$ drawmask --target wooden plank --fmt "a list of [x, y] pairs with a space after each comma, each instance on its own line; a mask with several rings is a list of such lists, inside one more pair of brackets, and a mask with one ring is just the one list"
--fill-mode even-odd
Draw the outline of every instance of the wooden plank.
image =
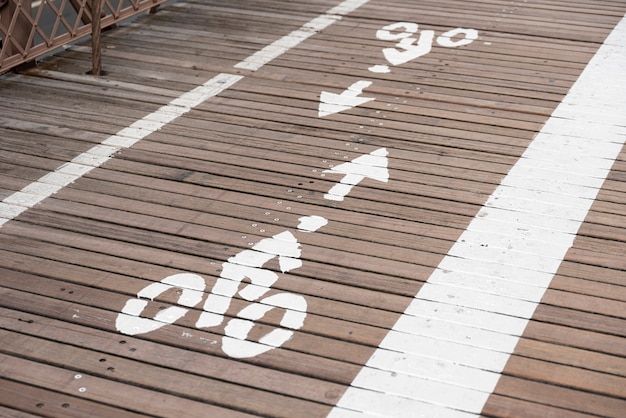
[[622, 398], [616, 398], [558, 386], [540, 382], [503, 375], [499, 381], [494, 393], [501, 396], [514, 397], [521, 400], [534, 402], [585, 414], [595, 414], [605, 416], [619, 416], [626, 406], [626, 401]]
[[[202, 402], [207, 405], [219, 405], [231, 410], [253, 411], [261, 415], [274, 414], [281, 416], [322, 416], [328, 407], [304, 400], [299, 400], [267, 392], [260, 394], [249, 388], [224, 382], [216, 382], [206, 377], [199, 377], [194, 374], [181, 372], [157, 365], [152, 365], [110, 355], [106, 357], [106, 362], [102, 362], [102, 354], [94, 351], [11, 332], [2, 332], [5, 342], [3, 346], [5, 353], [23, 356], [40, 364], [63, 365], [58, 363], [58, 358], [71, 358], [74, 372], [94, 377], [104, 375], [99, 369], [106, 367], [102, 363], [115, 364], [115, 377], [117, 382], [147, 389], [176, 397], [178, 402], [183, 403], [185, 399]], [[85, 386], [89, 392], [90, 387]], [[214, 408], [217, 412], [220, 408]]]
[[12, 408], [8, 407], [0, 406], [0, 411], [3, 415], [4, 416], [8, 418], [37, 418], [40, 416], [16, 410]]
[[[574, 347], [617, 356], [623, 356], [626, 351], [623, 342], [623, 337], [603, 330], [588, 330], [575, 325], [575, 332], [572, 332], [573, 328], [565, 324], [555, 321], [552, 323], [547, 322], [531, 321], [524, 333], [525, 337], [555, 344]], [[542, 312], [545, 308], [541, 304], [537, 310]]]
[[[312, 332], [317, 334], [319, 329], [321, 334], [331, 333], [336, 338], [343, 338], [350, 333], [351, 324], [341, 322], [348, 321], [359, 322], [360, 318], [370, 316], [369, 308], [356, 306], [336, 302], [332, 303], [320, 298], [316, 298], [314, 294], [307, 297], [309, 301], [311, 315], [316, 314], [321, 316], [316, 319], [311, 319]], [[122, 307], [129, 293], [117, 295], [102, 291], [100, 297], [108, 297], [110, 301], [106, 306], [113, 310], [117, 310], [116, 306]], [[371, 341], [380, 338], [381, 330], [369, 325], [363, 325], [361, 329], [365, 343], [371, 343]], [[392, 322], [395, 314], [380, 312], [378, 315], [380, 323], [375, 323], [372, 325], [384, 326]], [[277, 283], [280, 290], [292, 290], [298, 293], [303, 290], [299, 283], [307, 281], [295, 280], [295, 283], [287, 282], [290, 286], [281, 289], [282, 282]], [[150, 283], [138, 281], [134, 286], [126, 287], [126, 292], [131, 292], [135, 294]], [[66, 277], [65, 281], [76, 284], [77, 288], [89, 293], [90, 289], [79, 285], [79, 278]], [[236, 312], [248, 303], [236, 298], [230, 308]], [[11, 282], [11, 286], [17, 289], [26, 289], [27, 282], [21, 288], [14, 278], [7, 277], [7, 287]], [[66, 287], [61, 283], [57, 286], [52, 282], [45, 287], [56, 293], [60, 292], [56, 289]], [[114, 285], [104, 287], [121, 293], [120, 288]], [[355, 299], [354, 303], [366, 304], [368, 299]], [[176, 299], [171, 299], [173, 294], [163, 302], [175, 303]], [[399, 309], [405, 305], [399, 303], [403, 300], [398, 297], [398, 306], [394, 309]], [[213, 277], [205, 276], [210, 285], [213, 281]], [[97, 282], [102, 281], [97, 274], [93, 279]], [[330, 312], [334, 313], [332, 318], [325, 318]], [[67, 296], [61, 291], [60, 295], [66, 298]], [[136, 293], [129, 289], [137, 288]], [[354, 335], [351, 339], [359, 337], [359, 335]], [[168, 277], [164, 275], [157, 280]], [[317, 348], [325, 350], [324, 346]], [[29, 279], [34, 282], [34, 277]], [[125, 281], [120, 281], [121, 286]], [[95, 288], [94, 292], [99, 293]], [[216, 266], [218, 271], [220, 266]]]
[[[392, 295], [402, 295], [409, 296], [412, 286], [420, 285], [413, 278], [405, 279], [395, 276], [387, 276], [360, 270], [353, 270], [338, 266], [320, 264], [310, 260], [302, 269], [296, 277], [313, 277], [321, 281], [319, 285], [328, 286], [332, 289], [340, 290], [344, 286], [355, 286], [362, 289], [368, 289], [382, 291], [390, 294], [386, 303], [397, 304], [397, 299]], [[106, 255], [106, 251], [98, 251], [100, 262], [108, 266], [106, 270], [111, 271], [111, 266], [115, 266], [112, 271], [132, 273], [138, 277], [145, 277], [146, 272], [152, 272], [149, 277], [155, 280], [159, 280], [172, 274], [189, 269], [206, 274], [210, 277], [216, 276], [220, 267], [220, 263], [226, 260], [217, 254], [211, 254], [203, 253], [201, 257], [189, 256], [185, 257], [180, 265], [170, 263], [156, 263], [163, 265], [156, 272], [150, 258], [130, 257], [126, 256], [116, 262], [119, 253]], [[35, 253], [36, 256], [45, 257], [52, 260], [66, 260], [72, 264], [80, 264], [92, 267], [99, 265], [89, 262], [88, 249], [73, 248], [73, 252], [64, 257], [63, 246], [49, 240], [46, 248]], [[23, 238], [26, 245], [21, 244], [21, 239], [17, 238], [11, 241], [10, 251], [29, 253], [38, 239], [29, 240], [27, 234]], [[367, 295], [367, 291], [356, 291], [353, 295], [339, 292], [336, 294], [344, 300], [355, 302], [359, 300], [359, 295]], [[230, 249], [223, 251], [229, 256], [233, 256], [237, 250]], [[310, 282], [306, 293], [316, 292]], [[162, 260], [170, 260], [166, 252], [161, 252]], [[383, 301], [388, 298], [380, 295]], [[296, 278], [296, 284], [300, 281]], [[338, 287], [332, 284], [337, 283]]]
[[[626, 377], [625, 358], [618, 356], [595, 352], [590, 350], [567, 346], [560, 344], [522, 338], [516, 347], [516, 355], [522, 356], [570, 366], [578, 369], [595, 371], [621, 377]], [[571, 332], [573, 335], [576, 331]]]
[[588, 392], [623, 400], [625, 396], [626, 387], [625, 382], [626, 377], [613, 375], [550, 362], [542, 360], [523, 358], [513, 355], [507, 364], [504, 374], [515, 376], [524, 379], [528, 379], [534, 381], [540, 381], [560, 387], [565, 387], [575, 389], [584, 392]]
[[[197, 158], [203, 152], [190, 150], [188, 156], [179, 156], [157, 151], [153, 148], [169, 150], [166, 146], [151, 145], [151, 151], [144, 151], [138, 147], [119, 155], [117, 159], [108, 165], [113, 168], [122, 161], [142, 164], [157, 175], [156, 171], [164, 166], [187, 170], [193, 173], [185, 180], [192, 182], [196, 179], [211, 177], [216, 180], [219, 175], [219, 181], [214, 181], [223, 187], [236, 190], [246, 187], [241, 183], [254, 181], [258, 184], [280, 185], [287, 193], [294, 184], [293, 173], [299, 165], [290, 163], [282, 164], [278, 161], [268, 160], [264, 163], [273, 166], [273, 171], [259, 167], [261, 162], [253, 158], [248, 159], [244, 158], [238, 163], [237, 159], [231, 159], [229, 155], [216, 155], [208, 151], [205, 155], [222, 161], [207, 161]], [[468, 216], [476, 212], [479, 204], [485, 200], [487, 196], [478, 192], [468, 191], [463, 186], [465, 182], [461, 181], [454, 188], [455, 199], [449, 199], [451, 191], [442, 187], [442, 183], [431, 186], [410, 182], [411, 173], [404, 172], [396, 170], [398, 192], [415, 198], [416, 204], [425, 209], [434, 209], [445, 199], [450, 212]], [[401, 200], [407, 201], [403, 196], [399, 198], [386, 191], [384, 183], [371, 182], [368, 189], [362, 187], [354, 191], [352, 196], [363, 198], [360, 190], [365, 190], [368, 195], [373, 195], [372, 200], [393, 204], [401, 204]], [[307, 184], [309, 199], [322, 195], [330, 189], [333, 184], [324, 179]], [[167, 163], [157, 167], [154, 162], [158, 155], [168, 155]], [[334, 165], [329, 163], [327, 169]]]
[[[543, 304], [538, 307], [538, 308], [533, 318], [542, 321], [570, 326], [579, 330], [586, 330], [602, 332], [622, 337], [624, 336], [624, 319], [618, 318], [587, 312], [570, 309], [556, 305], [554, 306]], [[546, 294], [553, 292], [550, 288]]]
[[[51, 209], [67, 215], [75, 220], [75, 227], [65, 220], [68, 216], [62, 215], [45, 215], [52, 220], [34, 221], [34, 222], [63, 228], [66, 221], [68, 230], [77, 230], [84, 225], [102, 223], [98, 230], [102, 231], [110, 225], [120, 225], [132, 234], [132, 229], [153, 230], [155, 238], [162, 234], [194, 239], [241, 245], [240, 239], [249, 239], [249, 242], [256, 242], [264, 235], [255, 236], [262, 231], [250, 231], [253, 235], [240, 236], [229, 238], [221, 236], [228, 234], [234, 235], [241, 233], [234, 224], [233, 220], [217, 214], [206, 214], [203, 218], [211, 220], [210, 224], [197, 219], [185, 221], [185, 215], [191, 215], [174, 210], [167, 216], [170, 220], [165, 227], [161, 216], [145, 216], [144, 207], [148, 212], [150, 208], [143, 205], [128, 206], [125, 211], [116, 210], [109, 207], [101, 208], [87, 205], [71, 204], [66, 201], [59, 201], [57, 205], [52, 205]], [[313, 247], [324, 247], [338, 251], [349, 251], [374, 256], [383, 251], [393, 252], [389, 260], [411, 261], [425, 253], [441, 254], [449, 247], [450, 241], [424, 236], [419, 239], [405, 234], [387, 232], [388, 236], [383, 239], [376, 239], [373, 229], [356, 227], [347, 232], [348, 237], [342, 234], [342, 229], [330, 228], [325, 231], [326, 236], [308, 234], [303, 236], [300, 242]], [[350, 239], [360, 236], [368, 240], [368, 244], [363, 246], [358, 250], [353, 250]], [[426, 266], [429, 256], [424, 254], [421, 259]], [[117, 237], [123, 238], [125, 234], [121, 229]], [[164, 209], [160, 206], [151, 210], [155, 212]], [[256, 228], [246, 222], [246, 227]], [[242, 209], [240, 216], [246, 215]], [[24, 221], [32, 221], [28, 218], [23, 218]], [[254, 219], [251, 216], [243, 219]], [[276, 228], [276, 233], [282, 232]], [[179, 253], [183, 250], [182, 244]]]
[[[308, 295], [309, 315], [309, 321], [304, 330], [314, 335], [307, 337], [310, 347], [305, 351], [331, 351], [331, 346], [340, 345], [340, 342], [326, 342], [326, 346], [319, 346], [314, 342], [319, 339], [330, 338], [337, 340], [342, 340], [351, 344], [371, 345], [380, 339], [384, 331], [377, 327], [383, 328], [393, 320], [394, 316], [380, 311], [378, 323], [370, 324], [358, 324], [359, 319], [371, 315], [368, 308], [355, 306], [347, 307], [340, 303], [329, 303]], [[87, 288], [76, 283], [76, 279], [67, 276], [66, 281], [50, 280], [42, 283], [42, 289], [49, 291], [48, 295], [65, 300], [77, 300], [77, 296], [71, 296], [77, 292], [99, 298], [103, 301], [93, 305], [114, 311], [121, 310], [126, 300], [135, 298], [137, 294], [125, 294], [113, 286], [96, 289]], [[14, 289], [36, 291], [35, 284], [36, 280], [35, 276], [4, 270], [7, 275], [6, 286]], [[160, 296], [155, 304], [146, 310], [145, 315], [151, 316], [150, 309], [156, 307], [160, 308], [176, 304], [177, 298], [175, 291]], [[190, 328], [194, 327], [200, 313], [199, 309], [193, 311], [180, 323]], [[250, 303], [237, 298], [229, 306], [229, 315], [236, 313]], [[281, 317], [275, 318], [268, 316], [264, 320], [269, 325], [277, 327]], [[353, 356], [358, 352], [366, 353], [367, 348], [354, 345]], [[138, 283], [138, 291], [150, 284], [145, 283]], [[21, 277], [24, 282], [23, 286], [18, 285], [17, 278]], [[96, 270], [96, 279], [102, 281]], [[71, 284], [72, 294], [67, 290]], [[325, 315], [331, 315], [330, 319]]]
[[[60, 231], [43, 225], [35, 229], [17, 223], [6, 228], [6, 234], [15, 234], [15, 236], [29, 236], [49, 242], [70, 243], [75, 247], [83, 246], [97, 252], [101, 252], [123, 256], [124, 250], [133, 259], [163, 264], [157, 260], [171, 260], [172, 265], [185, 270], [185, 262], [191, 262], [191, 265], [198, 264], [212, 258], [224, 260], [249, 246], [248, 239], [239, 237], [240, 246], [232, 248], [217, 243], [201, 242], [196, 240], [170, 239], [158, 240], [156, 234], [146, 234], [142, 237], [140, 231], [133, 231], [127, 234], [123, 238], [126, 242], [116, 238], [123, 230], [108, 227], [108, 232], [103, 229], [101, 238], [84, 236], [80, 232]], [[355, 268], [367, 265], [367, 270], [384, 274], [389, 268], [393, 268], [397, 277], [414, 278], [417, 267], [412, 263], [399, 260], [386, 260], [382, 257], [378, 257], [381, 264], [372, 256], [355, 253], [346, 263], [346, 267]], [[327, 260], [335, 260], [336, 253], [333, 249], [317, 247], [315, 251], [311, 251], [308, 260], [331, 264], [336, 264]], [[144, 247], [151, 242], [156, 246]]]
[[[586, 275], [587, 279], [581, 279], [574, 277], [567, 277], [563, 275], [558, 275], [551, 281], [551, 289], [558, 290], [568, 291], [576, 294], [590, 296], [600, 298], [611, 301], [626, 301], [626, 289], [618, 284], [606, 283], [600, 280], [597, 275]], [[616, 274], [613, 271], [613, 276]]]
[[[110, 340], [123, 345], [135, 341], [134, 337], [118, 333], [114, 328], [114, 318], [117, 314], [117, 306], [110, 306], [105, 310], [74, 302], [61, 304], [58, 299], [6, 288], [1, 288], [0, 292], [6, 297], [17, 297], [23, 300], [13, 300], [6, 304], [7, 308], [25, 313], [49, 317], [53, 319], [112, 332], [117, 337]], [[362, 354], [351, 358], [349, 362], [333, 359], [326, 356], [317, 356], [299, 352], [299, 347], [295, 346], [296, 350], [274, 350], [271, 356], [264, 356], [260, 358], [251, 358], [246, 361], [264, 368], [274, 369], [287, 373], [304, 376], [338, 384], [347, 385], [360, 366], [352, 362], [366, 361]], [[219, 342], [222, 335], [194, 328], [175, 325], [159, 329], [158, 331], [143, 335], [139, 338], [169, 346], [179, 347], [191, 351], [200, 352], [204, 355], [223, 357]], [[56, 293], [67, 292], [66, 298], [77, 299], [76, 292], [69, 294], [73, 288], [64, 288]], [[253, 379], [245, 385], [253, 388], [259, 385], [253, 382], [258, 376], [249, 374], [247, 379]], [[335, 352], [335, 356], [346, 357], [348, 354]], [[318, 346], [317, 351], [325, 348]]]
[[24, 166], [20, 164], [15, 164], [2, 161], [4, 162], [0, 162], [0, 167], [4, 174], [0, 183], [2, 188], [6, 190], [6, 193], [12, 194], [12, 193], [21, 189], [48, 172], [49, 171]]
[[624, 270], [626, 265], [623, 259], [618, 256], [623, 254], [623, 250], [619, 250], [621, 245], [623, 248], [623, 242], [610, 242], [605, 240], [602, 245], [609, 248], [607, 251], [602, 251], [595, 249], [582, 249], [573, 247], [568, 256], [570, 260], [583, 264], [598, 265], [616, 270]]
[[[424, 115], [448, 119], [471, 121], [488, 121], [492, 124], [497, 125], [502, 124], [508, 126], [523, 126], [524, 122], [544, 123], [548, 115], [549, 109], [539, 109], [534, 113], [533, 108], [511, 103], [489, 101], [476, 98], [466, 99], [457, 95], [441, 96], [427, 92], [422, 92], [418, 95], [411, 95], [411, 103], [403, 106], [395, 105], [393, 110], [400, 110], [405, 113], [413, 114], [418, 112]], [[280, 100], [293, 99], [288, 102], [292, 103], [294, 99], [303, 99], [307, 97], [315, 101], [318, 97], [312, 98], [306, 86], [271, 80], [266, 80], [262, 85], [242, 82], [225, 92], [222, 96], [236, 98], [240, 92], [253, 93], [258, 93], [257, 99], [262, 101], [272, 99], [273, 104]], [[392, 89], [387, 88], [381, 93], [382, 103], [375, 101], [369, 105], [381, 111], [389, 108], [388, 104], [394, 100]], [[402, 96], [407, 96], [404, 89]], [[506, 101], [506, 96], [501, 99]]]
[[[240, 83], [150, 136], [2, 228], [0, 240], [3, 345], [3, 404], [8, 414], [79, 416], [91, 407], [105, 415], [211, 415], [324, 416], [437, 265], [573, 83], [607, 33], [624, 14], [623, 2], [550, 1], [510, 4], [494, 0], [435, 2], [370, 2], [256, 72], [233, 69], [234, 64], [335, 5], [337, 1], [295, 2], [234, 0], [176, 3], [154, 16], [104, 35], [106, 79], [87, 78], [90, 48], [78, 45], [42, 64], [47, 69], [2, 77], [3, 114], [0, 120], [0, 194], [2, 198], [222, 71], [247, 76]], [[624, 158], [622, 154], [518, 347], [483, 415], [574, 416], [595, 414], [617, 416], [624, 406], [624, 293], [623, 288]], [[198, 330], [194, 327], [200, 306], [177, 324], [135, 338], [118, 333], [112, 323], [126, 301], [147, 285], [175, 273], [193, 270], [213, 285], [223, 262], [256, 242], [297, 225], [299, 217], [316, 213], [332, 221], [317, 234], [299, 234], [305, 265], [277, 283], [277, 289], [306, 296], [310, 321], [284, 347], [259, 358], [237, 361], [227, 358], [217, 345], [224, 329]], [[478, 28], [480, 37], [468, 48], [438, 49], [383, 76], [366, 70], [383, 59], [381, 49], [392, 45], [375, 37], [376, 30], [394, 21], [412, 21], [439, 34], [456, 26]], [[322, 171], [383, 146], [390, 150], [391, 184], [364, 181], [341, 205], [323, 200], [322, 196], [339, 178]], [[326, 119], [316, 117], [320, 91], [341, 91], [361, 77], [376, 81], [366, 92], [377, 100]], [[147, 316], [177, 302], [173, 290], [150, 302]], [[79, 369], [98, 391], [77, 392], [71, 375]], [[279, 324], [280, 314], [264, 317], [254, 336]], [[237, 296], [227, 318], [247, 303]], [[164, 397], [167, 409], [156, 408]]]
[[[439, 135], [455, 136], [448, 133], [448, 129], [457, 129], [484, 133], [483, 140], [487, 141], [492, 133], [504, 137], [525, 137], [527, 133], [523, 131], [534, 131], [541, 127], [541, 124], [523, 123], [500, 124], [501, 126], [491, 123], [490, 119], [483, 117], [476, 121], [466, 122], [462, 121], [458, 118], [446, 118], [445, 112], [439, 112], [428, 117], [417, 109], [406, 108], [405, 113], [396, 113], [385, 120], [385, 126], [394, 130], [407, 130], [406, 123], [416, 123], [422, 125], [431, 125], [439, 127]], [[293, 123], [302, 123], [299, 117], [311, 116], [311, 107], [300, 110], [292, 100], [280, 99], [276, 100], [264, 99], [264, 95], [256, 94], [245, 94], [240, 91], [232, 90], [211, 103], [215, 106], [218, 106], [221, 110], [225, 110], [232, 106], [240, 107], [261, 116], [263, 111], [271, 111], [275, 109], [281, 109], [283, 113], [289, 114]], [[381, 119], [381, 115], [372, 112], [371, 116]], [[233, 98], [226, 99], [229, 95]], [[311, 97], [311, 102], [315, 98]]]
[[582, 418], [590, 416], [587, 413], [574, 411], [570, 409], [557, 408], [552, 406], [508, 397], [508, 396], [497, 394], [493, 394], [490, 399], [485, 408], [481, 413], [482, 416], [489, 417], [516, 416], [522, 416], [530, 418], [559, 418], [565, 416], [576, 418]]
[[233, 410], [228, 410], [202, 402], [181, 398], [165, 393], [154, 392], [147, 389], [93, 376], [78, 374], [74, 371], [21, 358], [0, 354], [0, 369], [4, 377], [19, 381], [29, 386], [38, 385], [54, 386], [61, 393], [126, 409], [132, 408], [138, 413], [156, 416], [173, 416], [183, 414], [190, 417], [201, 417], [211, 413], [237, 417], [254, 416]]
[[[119, 173], [108, 172], [102, 175], [94, 171], [93, 176], [103, 175], [102, 180], [111, 181], [115, 175], [117, 181], [126, 183], [138, 180], [141, 182], [134, 184], [173, 191], [182, 190], [186, 185], [182, 183], [175, 184], [177, 180], [186, 179], [186, 183], [192, 182], [196, 185], [207, 185], [211, 182], [211, 188], [205, 187], [200, 188], [189, 185], [189, 189], [197, 196], [204, 196], [208, 199], [212, 198], [206, 194], [220, 193], [224, 190], [229, 192], [229, 188], [221, 188], [228, 185], [216, 182], [212, 182], [209, 176], [195, 175], [187, 170], [174, 169], [166, 170], [146, 165], [141, 165], [136, 162], [128, 164], [118, 160], [109, 162], [108, 167], [116, 169]], [[447, 226], [457, 226], [462, 227], [466, 222], [464, 215], [447, 213], [443, 214], [419, 207], [420, 201], [406, 202], [413, 205], [399, 206], [379, 201], [374, 209], [369, 200], [352, 199], [343, 205], [343, 210], [349, 210], [359, 213], [367, 213], [379, 215], [387, 213], [390, 218], [401, 219], [408, 219], [412, 217], [431, 223]], [[239, 180], [231, 191], [242, 193], [251, 193], [253, 197], [248, 201], [253, 201], [257, 199], [265, 200], [272, 203], [268, 209], [289, 212], [286, 208], [301, 202], [305, 204], [315, 205], [319, 202], [318, 198], [303, 194], [301, 199], [289, 198], [286, 186], [265, 185], [261, 189], [252, 182]], [[159, 180], [153, 174], [156, 169], [159, 173]], [[290, 188], [293, 183], [285, 185]], [[139, 173], [142, 175], [136, 175], [132, 173]]]
[[[491, 61], [486, 53], [481, 54], [481, 60], [471, 64], [472, 56], [462, 61], [455, 60], [454, 65], [440, 63], [447, 59], [446, 55], [435, 51], [432, 55], [419, 61], [434, 69], [422, 73], [421, 83], [425, 81], [425, 76], [449, 79], [462, 79], [469, 75], [475, 76], [479, 73], [484, 82], [491, 78], [500, 79], [503, 85], [516, 85], [515, 80], [523, 81], [528, 84], [519, 87], [527, 91], [534, 83], [542, 85], [547, 92], [565, 83], [575, 81], [575, 77], [562, 74], [572, 70], [571, 65], [561, 67], [563, 72], [554, 71], [549, 77], [542, 76], [550, 70], [550, 64], [543, 61], [541, 67], [525, 70], [519, 67], [513, 67], [513, 63], [504, 60], [501, 53], [495, 59], [495, 51]], [[351, 73], [358, 74], [363, 67], [369, 67], [368, 62], [379, 55], [378, 51], [372, 52], [362, 49], [355, 51], [337, 43], [332, 49], [323, 44], [316, 45], [317, 48], [308, 47], [305, 54], [301, 52], [302, 47], [277, 60], [272, 64], [290, 68], [300, 68], [303, 63], [307, 63], [307, 68], [324, 67], [338, 55], [348, 60], [349, 66], [343, 65], [340, 71], [344, 74]], [[196, 39], [184, 39], [186, 47], [180, 47], [180, 40], [167, 37], [153, 38], [147, 42], [143, 37], [135, 41], [126, 37], [115, 41], [115, 51], [110, 52], [109, 56], [116, 57], [133, 52], [139, 47], [147, 49], [162, 50], [169, 47], [173, 53], [186, 57], [190, 54], [197, 55], [201, 42]], [[556, 59], [573, 60], [577, 58], [579, 63], [590, 59], [590, 53], [582, 53], [579, 48], [564, 51], [557, 49], [548, 53], [542, 49], [549, 40], [545, 40], [540, 51], [535, 51], [535, 55], [545, 54], [544, 58], [555, 60], [553, 65], [558, 65]], [[203, 47], [202, 53], [212, 60], [212, 65], [217, 65], [224, 55], [229, 56], [233, 47], [231, 43], [219, 45], [221, 38], [208, 40], [215, 49], [210, 51]], [[369, 35], [373, 35], [377, 28], [371, 28]], [[330, 30], [338, 30], [342, 25], [338, 25]], [[366, 49], [376, 48], [375, 44]], [[367, 37], [368, 33], [363, 33], [363, 37]], [[328, 52], [319, 52], [327, 48]], [[327, 37], [334, 35], [328, 32]], [[507, 69], [506, 64], [512, 67]]]
[[[344, 388], [340, 385], [329, 381], [303, 376], [250, 364], [242, 363], [232, 368], [232, 360], [207, 354], [202, 350], [187, 349], [183, 352], [181, 347], [174, 345], [167, 345], [168, 341], [160, 340], [154, 342], [112, 333], [77, 324], [71, 324], [51, 318], [3, 309], [1, 318], [2, 327], [37, 337], [73, 345], [99, 352], [103, 357], [97, 361], [104, 364], [101, 373], [104, 373], [104, 365], [109, 375], [114, 374], [118, 365], [111, 362], [109, 355], [131, 359], [184, 372], [193, 373], [207, 378], [216, 379], [312, 401], [320, 403], [328, 403], [333, 401]], [[261, 374], [263, 379], [250, 379]], [[87, 340], [85, 334], [90, 336]]]
[[6, 406], [6, 408], [0, 407], [0, 414], [7, 418], [31, 418], [45, 416], [57, 416], [81, 418], [88, 416], [113, 416], [123, 418], [138, 418], [144, 415], [84, 399], [69, 394], [4, 379], [0, 378], [0, 403]]

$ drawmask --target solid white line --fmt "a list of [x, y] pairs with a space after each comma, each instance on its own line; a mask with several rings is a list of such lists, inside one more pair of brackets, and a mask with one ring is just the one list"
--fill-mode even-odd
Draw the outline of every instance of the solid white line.
[[348, 0], [331, 9], [326, 13], [312, 20], [297, 30], [267, 46], [252, 55], [236, 65], [235, 68], [246, 69], [255, 71], [316, 33], [324, 29], [333, 23], [341, 19], [342, 16], [348, 14], [369, 1], [370, 0]]
[[[99, 167], [121, 150], [130, 147], [142, 139], [183, 115], [210, 98], [219, 94], [243, 78], [243, 76], [222, 73], [203, 84], [188, 92], [115, 134], [55, 170], [4, 199], [0, 204], [0, 228], [6, 223], [78, 179], [95, 168]], [[346, 0], [324, 14], [313, 19], [302, 27], [279, 39], [236, 65], [235, 68], [244, 68], [255, 71], [303, 41], [337, 21], [344, 15], [365, 4], [368, 0]]]
[[626, 139], [626, 17], [611, 33], [537, 136], [435, 270], [332, 411], [330, 417], [384, 416], [395, 417], [462, 417], [480, 414], [517, 342], [574, 239]]
[[300, 29], [292, 33], [265, 47], [243, 61], [234, 66], [237, 68], [246, 69], [255, 71], [272, 60], [281, 55], [286, 51], [296, 46], [304, 40], [335, 22], [342, 17], [338, 15], [322, 15]]
[[0, 227], [17, 216], [75, 181], [95, 168], [99, 167], [111, 158], [118, 151], [133, 145], [150, 134], [160, 129], [168, 123], [188, 112], [205, 100], [218, 94], [240, 80], [243, 76], [224, 74], [220, 74], [193, 90], [184, 94], [161, 108], [106, 139], [100, 144], [79, 155], [71, 161], [62, 165], [53, 172], [45, 175], [39, 179], [4, 199], [0, 204]]

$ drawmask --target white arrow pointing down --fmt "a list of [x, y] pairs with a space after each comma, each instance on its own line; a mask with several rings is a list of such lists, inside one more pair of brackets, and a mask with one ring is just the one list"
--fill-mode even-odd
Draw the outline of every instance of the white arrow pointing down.
[[373, 100], [376, 100], [374, 98], [358, 97], [365, 88], [369, 87], [372, 83], [371, 81], [365, 81], [361, 80], [356, 82], [340, 94], [338, 94], [322, 91], [320, 97], [320, 102], [318, 110], [318, 117], [322, 117], [350, 109]]
[[358, 157], [350, 162], [344, 163], [332, 168], [331, 170], [325, 170], [325, 173], [340, 173], [345, 175], [338, 184], [334, 185], [324, 197], [325, 199], [339, 201], [343, 201], [345, 197], [353, 187], [366, 178], [370, 178], [378, 181], [387, 182], [389, 178], [387, 157], [388, 151], [384, 148], [380, 148], [369, 154]]

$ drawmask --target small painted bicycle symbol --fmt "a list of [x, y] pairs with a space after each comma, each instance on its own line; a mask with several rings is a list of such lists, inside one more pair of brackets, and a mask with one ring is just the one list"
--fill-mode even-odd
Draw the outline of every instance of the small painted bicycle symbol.
[[[413, 36], [418, 32], [418, 24], [409, 22], [398, 22], [386, 26], [376, 32], [376, 38], [386, 41], [399, 41], [394, 48], [387, 48], [383, 49], [383, 54], [386, 60], [394, 66], [403, 64], [429, 53], [432, 49], [435, 33], [433, 30], [422, 30], [418, 38]], [[470, 44], [478, 38], [478, 32], [473, 29], [456, 28], [448, 31], [437, 37], [436, 41], [438, 45], [451, 48]], [[370, 71], [378, 73], [385, 73], [391, 71], [387, 65], [376, 65], [369, 68]], [[457, 41], [453, 39], [462, 35]]]

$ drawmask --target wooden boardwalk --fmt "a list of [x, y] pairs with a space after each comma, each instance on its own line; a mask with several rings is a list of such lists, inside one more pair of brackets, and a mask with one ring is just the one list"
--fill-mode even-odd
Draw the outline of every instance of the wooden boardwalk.
[[[543, 236], [519, 218], [483, 234], [496, 240], [472, 243], [475, 259], [456, 249], [472, 236], [474, 221], [489, 220], [494, 202], [521, 160], [537, 163], [527, 152], [544, 136], [557, 135], [551, 114], [566, 115], [569, 104], [559, 106], [626, 12], [624, 0], [422, 1], [191, 0], [176, 3], [103, 34], [103, 78], [90, 77], [90, 45], [75, 45], [22, 73], [0, 75], [0, 214], [5, 220], [0, 227], [0, 417], [350, 417], [354, 416], [625, 417], [626, 409], [626, 152], [622, 148], [626, 116], [611, 129], [613, 157], [583, 154], [572, 173], [554, 163], [554, 182], [563, 187]], [[580, 139], [553, 151], [554, 158], [585, 146], [586, 131], [568, 131], [567, 136]], [[603, 109], [596, 118], [624, 111], [624, 78], [613, 86], [623, 106]], [[438, 279], [457, 260], [469, 260], [459, 268], [464, 281]], [[534, 197], [502, 211], [514, 215], [533, 211]], [[527, 188], [546, 196], [541, 178], [530, 177]], [[528, 240], [508, 242], [509, 228], [527, 232]], [[587, 172], [586, 160], [602, 161], [606, 168]], [[411, 335], [407, 350], [394, 342]], [[573, 244], [561, 244], [562, 236], [571, 236]], [[578, 210], [581, 200], [591, 208]]]

